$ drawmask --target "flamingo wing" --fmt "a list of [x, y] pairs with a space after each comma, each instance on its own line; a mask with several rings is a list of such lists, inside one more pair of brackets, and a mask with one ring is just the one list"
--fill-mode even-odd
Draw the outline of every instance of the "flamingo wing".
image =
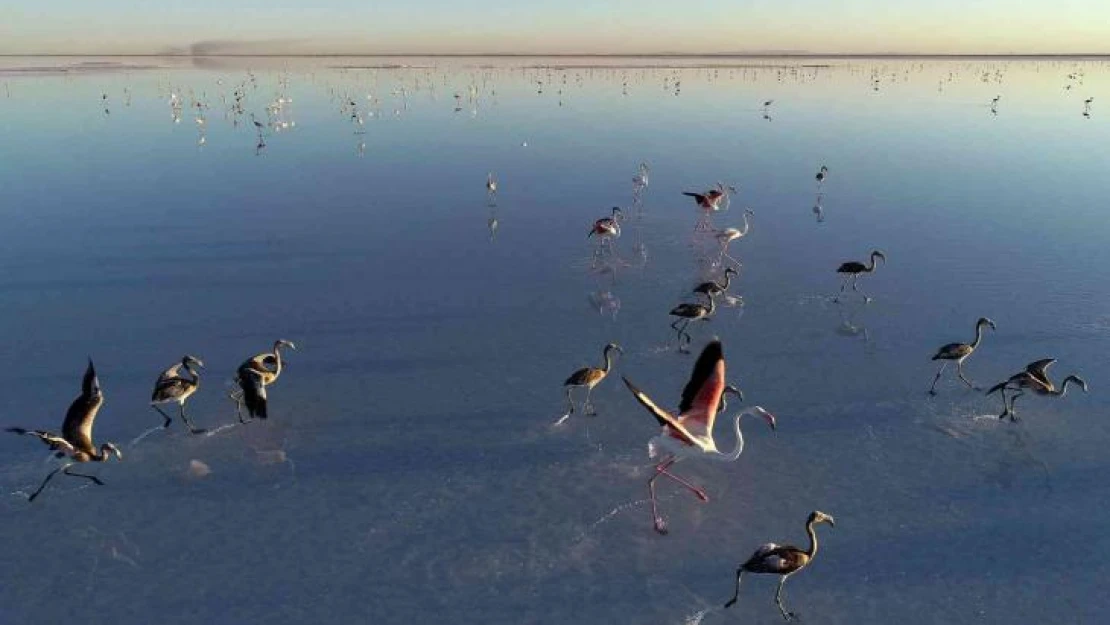
[[1049, 358], [1032, 362], [1026, 366], [1025, 371], [1038, 378], [1043, 381], [1049, 381], [1047, 369], [1058, 360], [1054, 358]]
[[656, 419], [660, 425], [666, 427], [678, 438], [689, 444], [695, 444], [695, 437], [685, 428], [680, 419], [658, 405], [629, 380], [622, 376], [626, 385], [640, 404], [644, 406]]
[[703, 431], [706, 436], [711, 434], [716, 416], [726, 384], [725, 377], [725, 364], [722, 347], [720, 341], [712, 341], [704, 349], [696, 362], [690, 379], [684, 389], [679, 407], [680, 413], [680, 421], [691, 431]]
[[71, 403], [63, 423], [63, 437], [78, 448], [93, 449], [92, 436], [92, 429], [98, 411], [103, 402], [103, 395], [93, 363], [90, 359], [87, 369], [83, 377], [81, 395]]

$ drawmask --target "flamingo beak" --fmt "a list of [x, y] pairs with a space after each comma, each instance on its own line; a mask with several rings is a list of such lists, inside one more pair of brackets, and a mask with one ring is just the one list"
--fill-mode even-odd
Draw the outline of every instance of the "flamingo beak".
[[831, 516], [826, 516], [827, 520], [830, 525], [830, 526], [835, 527], [835, 519]]

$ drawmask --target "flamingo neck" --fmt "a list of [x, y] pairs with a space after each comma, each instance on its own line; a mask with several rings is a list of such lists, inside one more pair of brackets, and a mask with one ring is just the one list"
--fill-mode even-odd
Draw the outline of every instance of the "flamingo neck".
[[977, 348], [980, 343], [983, 333], [983, 326], [986, 324], [978, 323], [976, 326], [976, 333], [974, 341], [969, 345], [973, 350]]
[[1078, 379], [1074, 376], [1069, 376], [1064, 379], [1059, 390], [1052, 393], [1054, 395], [1058, 397], [1062, 397], [1066, 394], [1069, 384], [1074, 382], [1078, 383]]
[[[741, 431], [740, 422], [743, 416], [751, 413], [748, 411], [743, 411], [734, 418], [734, 428], [736, 439], [736, 443], [735, 448], [731, 452], [727, 454], [720, 452], [713, 452], [710, 457], [723, 462], [731, 462], [737, 460], [742, 453], [744, 448], [744, 439]], [[709, 435], [711, 438], [712, 434], [710, 431]]]
[[743, 227], [741, 231], [741, 236], [746, 236], [749, 230], [750, 225], [748, 219], [748, 214], [746, 211], [743, 216], [744, 221], [743, 222]]
[[612, 363], [611, 348], [607, 347], [606, 348], [603, 353], [604, 360], [604, 364], [601, 370], [606, 374], [610, 371]]
[[276, 378], [281, 372], [283, 363], [280, 350], [281, 346], [279, 344], [274, 346], [273, 354], [275, 357], [276, 362], [275, 365], [274, 377]]
[[815, 556], [818, 549], [818, 542], [815, 530], [815, 521], [809, 521], [806, 526], [806, 530], [810, 540], [810, 544], [809, 549], [805, 552], [811, 561]]
[[723, 285], [721, 284], [718, 285], [722, 291], [727, 291], [730, 286], [730, 284], [732, 277], [732, 273], [726, 272], [724, 281]]
[[869, 273], [874, 271], [876, 267], [876, 255], [872, 254], [870, 258], [870, 262], [865, 271]]

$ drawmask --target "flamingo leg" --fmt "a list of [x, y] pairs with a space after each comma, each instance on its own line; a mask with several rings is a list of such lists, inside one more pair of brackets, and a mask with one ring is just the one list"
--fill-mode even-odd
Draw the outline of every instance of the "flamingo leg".
[[942, 374], [945, 370], [949, 363], [945, 360], [934, 378], [933, 382], [929, 391], [928, 391], [930, 395], [936, 395], [935, 387], [940, 378]]
[[843, 294], [851, 279], [851, 276], [847, 276], [844, 280], [838, 294], [833, 298], [833, 302], [838, 302], [841, 295]]
[[971, 389], [975, 391], [982, 390], [977, 387], [965, 377], [962, 369], [962, 365], [963, 361], [957, 361], [957, 372], [960, 379]]
[[1009, 415], [1010, 409], [1007, 396], [1006, 395], [1006, 387], [1003, 387], [1000, 392], [1002, 396], [1004, 408], [1003, 412], [999, 415], [999, 419], [1003, 419]]
[[192, 434], [201, 434], [207, 432], [207, 428], [197, 428], [191, 421], [187, 415], [184, 408], [185, 402], [179, 403], [180, 416], [187, 426]]
[[39, 495], [50, 481], [56, 474], [71, 465], [68, 464], [51, 471], [46, 477], [35, 492], [28, 497], [28, 502], [33, 502]]
[[567, 412], [553, 424], [557, 426], [560, 425], [568, 419], [574, 412], [574, 405], [571, 393], [574, 386], [566, 386]]
[[775, 597], [776, 604], [779, 608], [784, 620], [789, 621], [794, 618], [795, 614], [786, 610], [782, 599], [783, 588], [785, 583], [789, 576], [785, 575], [780, 578]]
[[1024, 391], [1020, 391], [1014, 395], [1010, 399], [1010, 403], [1007, 412], [1012, 422], [1016, 422], [1017, 420], [1015, 406], [1016, 399], [1024, 395]]
[[65, 475], [87, 479], [95, 483], [95, 484], [103, 486], [105, 484], [98, 477], [90, 475], [78, 473], [74, 473], [69, 470], [71, 464], [65, 466], [62, 471]]
[[737, 572], [735, 589], [733, 597], [727, 602], [725, 603], [724, 608], [729, 608], [737, 602], [740, 589], [742, 576], [744, 572], [742, 568], [738, 568]]
[[648, 481], [654, 528], [658, 533], [663, 535], [667, 534], [666, 524], [663, 518], [659, 515], [658, 510], [655, 492], [655, 481], [667, 467], [673, 465], [676, 459], [672, 457], [656, 465], [656, 473]]
[[708, 496], [702, 488], [693, 484], [686, 480], [672, 473], [667, 470], [670, 465], [667, 467], [656, 466], [656, 471], [660, 474], [668, 477], [687, 488], [689, 490], [703, 502], [708, 502]]
[[596, 416], [596, 411], [590, 402], [590, 395], [592, 391], [592, 386], [587, 385], [587, 392], [584, 405], [584, 411], [587, 416]]
[[164, 421], [163, 428], [168, 428], [172, 422], [172, 418], [168, 415], [157, 405], [153, 405], [154, 408], [164, 417]]

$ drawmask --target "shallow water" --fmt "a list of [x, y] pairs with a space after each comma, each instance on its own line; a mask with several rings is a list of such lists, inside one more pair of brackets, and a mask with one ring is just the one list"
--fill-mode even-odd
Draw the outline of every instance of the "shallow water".
[[[9, 330], [0, 359], [5, 425], [55, 429], [78, 389], [86, 355], [94, 358], [107, 396], [95, 437], [123, 444], [125, 462], [93, 467], [107, 486], [57, 479], [33, 506], [24, 497], [52, 467], [34, 440], [0, 437], [1, 623], [56, 622], [80, 612], [110, 614], [114, 623], [304, 623], [358, 616], [370, 623], [404, 623], [446, 617], [457, 623], [778, 623], [773, 579], [748, 577], [738, 605], [724, 613], [735, 566], [765, 541], [804, 545], [803, 520], [813, 508], [836, 515], [836, 528], [820, 527], [821, 555], [786, 586], [787, 604], [810, 623], [1100, 622], [1110, 603], [1099, 591], [1108, 569], [1105, 400], [1110, 297], [1106, 174], [1110, 65], [1100, 60], [1036, 60], [436, 59], [114, 59], [121, 66], [72, 66], [81, 59], [8, 59], [0, 67], [0, 206], [0, 319]], [[739, 189], [728, 210], [710, 216], [712, 229], [741, 225], [743, 207], [754, 211], [750, 233], [729, 249], [744, 267], [730, 292], [744, 301], [691, 328], [695, 351], [712, 335], [723, 340], [732, 382], [779, 417], [778, 432], [746, 420], [747, 448], [733, 465], [686, 461], [677, 468], [710, 492], [705, 505], [667, 483], [659, 488], [670, 535], [652, 533], [645, 484], [655, 423], [614, 377], [593, 393], [599, 416], [550, 425], [564, 410], [561, 382], [577, 367], [597, 364], [605, 342], [625, 346], [616, 367], [664, 405], [674, 405], [694, 359], [676, 352], [667, 312], [715, 271], [716, 245], [694, 229], [702, 215], [681, 191], [707, 189], [720, 180]], [[281, 337], [298, 343], [271, 395], [271, 419], [193, 438], [176, 425], [130, 443], [161, 420], [146, 404], [156, 375], [187, 352], [208, 364], [189, 412], [204, 427], [236, 421], [224, 390], [237, 365]], [[939, 344], [969, 340], [979, 315], [998, 323], [966, 366], [969, 377], [986, 386], [1040, 357], [1057, 357], [1056, 378], [1079, 372], [1092, 387], [1059, 400], [1023, 397], [1017, 425], [997, 421], [1000, 403], [945, 377], [936, 398], [926, 396]], [[859, 283], [874, 300], [829, 301], [840, 285], [834, 269], [878, 247], [889, 261]], [[626, 215], [621, 238], [601, 256], [585, 233], [616, 204]], [[650, 164], [650, 183], [634, 202], [632, 178], [640, 161]], [[483, 185], [491, 170], [500, 186], [492, 207]], [[722, 418], [717, 437], [731, 450], [731, 418]], [[823, 163], [831, 173], [819, 190], [813, 176]], [[267, 125], [260, 145], [249, 114]], [[242, 87], [242, 113], [230, 112]]]

